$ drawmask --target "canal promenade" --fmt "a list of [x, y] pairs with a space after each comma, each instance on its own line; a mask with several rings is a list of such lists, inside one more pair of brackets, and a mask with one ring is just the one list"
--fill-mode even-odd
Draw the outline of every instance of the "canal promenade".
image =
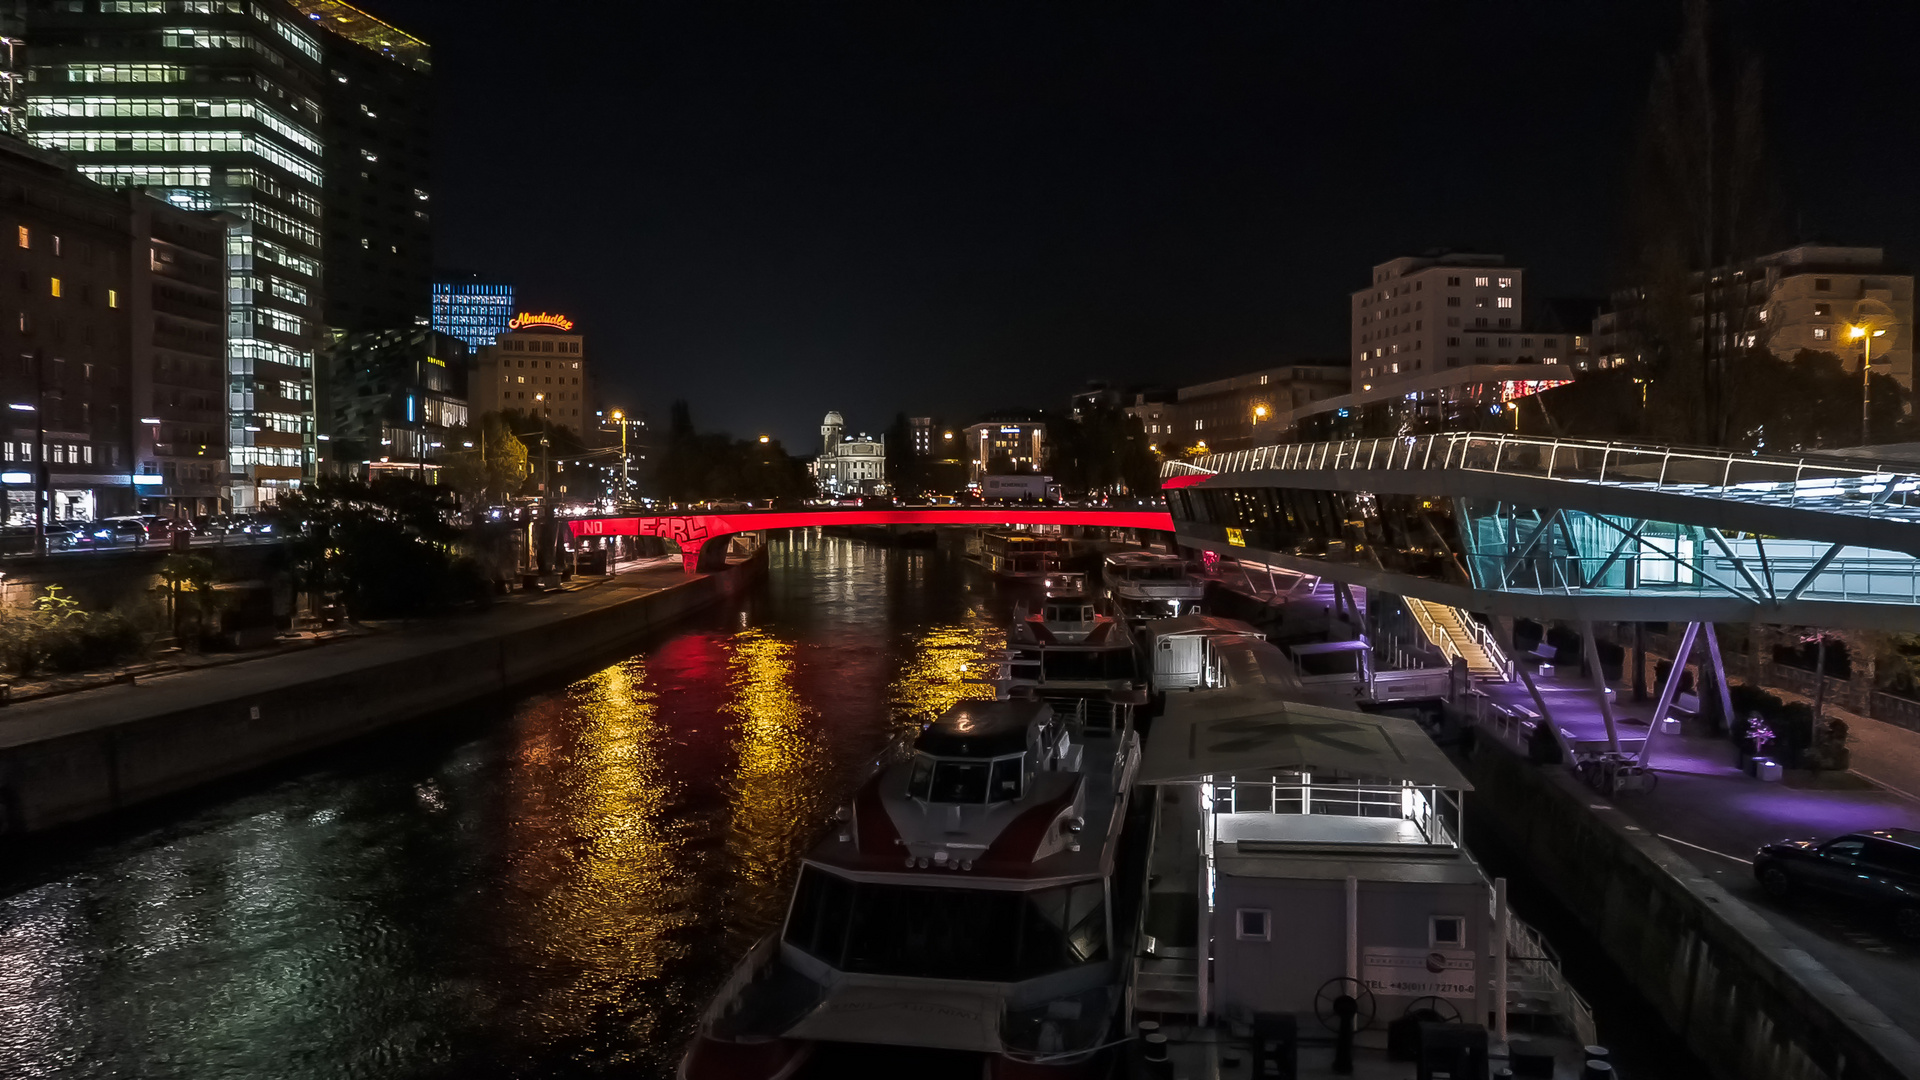
[[586, 580], [556, 591], [512, 596], [484, 610], [441, 618], [392, 623], [318, 645], [217, 666], [183, 669], [119, 684], [25, 701], [0, 710], [0, 834], [31, 832], [81, 820], [266, 765], [383, 727], [571, 671], [591, 656], [629, 645], [643, 635], [727, 596], [756, 568], [736, 565], [721, 573], [686, 575], [676, 559], [648, 560], [608, 578]]

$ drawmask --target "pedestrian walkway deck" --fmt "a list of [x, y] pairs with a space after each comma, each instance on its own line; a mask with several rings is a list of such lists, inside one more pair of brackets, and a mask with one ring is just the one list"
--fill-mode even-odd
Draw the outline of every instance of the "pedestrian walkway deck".
[[[1611, 799], [1595, 792], [1589, 804], [1597, 814], [1621, 814], [1636, 828], [1655, 835], [1760, 914], [1785, 937], [1887, 1013], [1903, 1030], [1920, 1037], [1920, 944], [1902, 941], [1879, 916], [1815, 897], [1777, 902], [1759, 889], [1751, 874], [1751, 859], [1759, 845], [1782, 839], [1824, 838], [1860, 829], [1920, 827], [1920, 764], [1920, 733], [1829, 707], [1828, 714], [1846, 720], [1857, 769], [1847, 774], [1809, 774], [1792, 769], [1781, 782], [1762, 782], [1738, 768], [1736, 746], [1725, 737], [1708, 734], [1702, 721], [1684, 720], [1682, 735], [1655, 734], [1649, 752], [1658, 780], [1652, 791], [1630, 791]], [[1604, 726], [1593, 687], [1576, 679], [1550, 678], [1540, 683], [1557, 724], [1583, 744], [1605, 743]], [[1618, 696], [1614, 712], [1624, 748], [1632, 752], [1646, 736], [1655, 701], [1633, 702]], [[1530, 696], [1521, 684], [1482, 685], [1495, 704], [1532, 708]]]

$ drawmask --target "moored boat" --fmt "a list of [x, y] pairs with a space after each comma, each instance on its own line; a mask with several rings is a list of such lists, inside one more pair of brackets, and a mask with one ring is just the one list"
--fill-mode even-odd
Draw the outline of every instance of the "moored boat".
[[1129, 804], [1140, 744], [1130, 725], [1096, 731], [1034, 699], [966, 702], [949, 709], [917, 736], [910, 759], [885, 765], [868, 778], [803, 863], [782, 929], [754, 947], [710, 1005], [679, 1071], [683, 1080], [747, 1080], [808, 1075], [812, 1064], [856, 1049], [878, 1064], [933, 1052], [979, 1074], [1001, 1077], [1098, 1075], [1125, 1023], [1125, 979], [1143, 876], [1141, 819]]
[[1104, 589], [1112, 611], [1123, 619], [1137, 621], [1170, 618], [1201, 613], [1207, 582], [1180, 556], [1146, 551], [1126, 551], [1107, 555], [1103, 568]]

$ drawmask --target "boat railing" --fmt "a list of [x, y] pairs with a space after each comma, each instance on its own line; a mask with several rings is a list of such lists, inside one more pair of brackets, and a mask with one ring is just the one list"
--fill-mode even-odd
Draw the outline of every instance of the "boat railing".
[[1565, 978], [1559, 958], [1542, 934], [1516, 917], [1509, 915], [1507, 940], [1508, 1006], [1510, 1011], [1526, 1011], [1542, 1004], [1564, 1021], [1580, 1045], [1594, 1044], [1597, 1036], [1591, 1006]]

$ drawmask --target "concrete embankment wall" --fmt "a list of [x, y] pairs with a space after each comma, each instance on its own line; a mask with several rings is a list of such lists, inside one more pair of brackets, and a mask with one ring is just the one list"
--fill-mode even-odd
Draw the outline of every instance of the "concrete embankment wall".
[[1792, 946], [1762, 918], [1652, 836], [1634, 828], [1626, 814], [1591, 806], [1601, 801], [1561, 769], [1538, 767], [1483, 737], [1469, 756], [1467, 772], [1475, 787], [1467, 812], [1527, 862], [1530, 871], [1568, 908], [1703, 1063], [1724, 1080], [1885, 1080], [1920, 1076], [1920, 1043], [1806, 953]]
[[254, 770], [367, 733], [577, 669], [585, 659], [617, 649], [729, 595], [758, 565], [703, 576], [565, 618], [476, 640], [466, 635], [438, 650], [407, 649], [396, 658], [305, 681], [294, 680], [262, 690], [240, 689], [229, 697], [0, 750], [0, 834], [31, 832], [97, 817], [125, 807]]

